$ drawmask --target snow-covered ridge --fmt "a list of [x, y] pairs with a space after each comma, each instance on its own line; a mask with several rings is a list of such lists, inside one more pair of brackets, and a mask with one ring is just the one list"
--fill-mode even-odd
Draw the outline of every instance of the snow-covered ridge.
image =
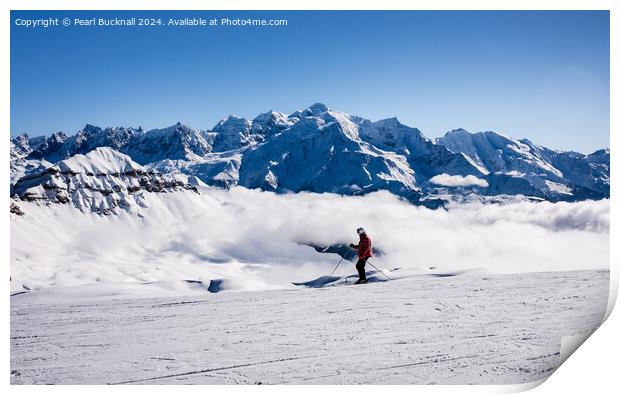
[[120, 153], [110, 148], [104, 147], [100, 147], [84, 155], [79, 154], [75, 155], [68, 159], [59, 162], [55, 165], [61, 173], [74, 173], [72, 174], [84, 173], [88, 175], [99, 175], [123, 173], [144, 173], [144, 168], [136, 163], [128, 156]]
[[[14, 199], [45, 204], [71, 204], [80, 210], [104, 214], [117, 213], [121, 210], [134, 211], [143, 206], [143, 193], [189, 190], [195, 192], [199, 181], [181, 174], [162, 174], [145, 168], [134, 162], [131, 158], [108, 147], [99, 147], [85, 155], [77, 154], [50, 167], [36, 174], [23, 177], [14, 185], [11, 192]], [[11, 212], [20, 212], [19, 206], [13, 201]]]
[[[103, 129], [89, 124], [72, 136], [60, 132], [47, 136], [32, 138], [24, 135], [11, 139], [11, 180], [14, 185], [20, 177], [33, 176], [54, 164], [80, 154], [86, 154], [99, 147], [109, 147], [130, 157], [132, 161], [148, 170], [193, 176], [209, 185], [228, 188], [238, 186], [282, 192], [332, 192], [347, 195], [357, 195], [379, 190], [387, 190], [417, 204], [432, 206], [443, 205], [446, 198], [467, 196], [473, 194], [480, 196], [521, 195], [550, 201], [596, 199], [609, 198], [609, 149], [603, 149], [588, 155], [559, 151], [536, 145], [527, 139], [519, 140], [494, 132], [470, 133], [462, 129], [453, 130], [435, 141], [426, 138], [420, 130], [403, 124], [396, 118], [373, 121], [334, 110], [321, 103], [288, 115], [272, 110], [251, 119], [231, 115], [221, 120], [210, 130], [195, 129], [179, 122], [167, 128], [145, 131], [141, 128], [112, 127]], [[436, 183], [437, 177], [454, 177], [480, 180], [473, 183], [453, 182]]]
[[[517, 140], [499, 133], [489, 131], [472, 134], [463, 129], [456, 129], [437, 139], [436, 143], [447, 147], [450, 151], [464, 154], [473, 160], [485, 174], [491, 174], [495, 186], [511, 184], [511, 181], [505, 177], [524, 179], [542, 197], [550, 197], [560, 200], [566, 200], [562, 194], [577, 200], [594, 196], [609, 197], [609, 149], [602, 149], [588, 155], [570, 151], [564, 152], [536, 145], [527, 139]], [[512, 187], [499, 188], [509, 191]]]

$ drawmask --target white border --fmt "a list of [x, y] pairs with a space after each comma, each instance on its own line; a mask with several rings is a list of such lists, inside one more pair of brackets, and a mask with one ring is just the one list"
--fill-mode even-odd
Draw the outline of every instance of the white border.
[[[362, 0], [332, 0], [321, 3], [317, 0], [264, 0], [260, 1], [241, 0], [201, 1], [193, 0], [153, 0], [149, 1], [131, 0], [88, 1], [64, 0], [53, 1], [5, 0], [0, 2], [2, 11], [0, 37], [2, 55], [0, 59], [0, 122], [3, 130], [10, 135], [10, 62], [10, 10], [253, 10], [336, 10], [340, 9], [393, 10], [405, 9], [436, 10], [611, 10], [611, 80], [610, 95], [611, 117], [610, 121], [612, 161], [611, 184], [611, 240], [619, 240], [616, 225], [618, 216], [615, 209], [618, 191], [618, 139], [617, 135], [620, 85], [618, 79], [620, 40], [620, 1], [584, 0], [414, 0], [408, 1], [384, 0], [373, 2]], [[57, 394], [100, 393], [108, 392], [119, 393], [148, 391], [157, 394], [179, 391], [195, 393], [210, 391], [229, 393], [250, 392], [288, 393], [292, 390], [300, 394], [330, 391], [360, 394], [374, 393], [378, 390], [393, 393], [406, 393], [417, 392], [438, 394], [453, 393], [505, 393], [525, 390], [537, 386], [533, 384], [510, 386], [296, 386], [292, 387], [276, 386], [219, 386], [215, 387], [189, 386], [108, 387], [98, 386], [10, 386], [10, 365], [9, 356], [10, 344], [9, 309], [10, 305], [9, 290], [10, 263], [9, 212], [7, 207], [0, 212], [3, 225], [0, 229], [2, 262], [4, 263], [5, 301], [2, 305], [2, 325], [6, 354], [2, 361], [4, 374], [3, 383], [11, 392], [23, 394], [46, 392]], [[537, 393], [582, 393], [593, 390], [597, 393], [614, 393], [618, 387], [616, 357], [619, 347], [620, 320], [617, 311], [561, 368], [548, 379], [547, 383], [535, 389]], [[612, 290], [607, 311], [608, 317], [615, 303], [618, 286], [618, 248], [611, 244], [611, 268]], [[0, 162], [5, 164], [5, 171], [0, 172], [0, 186], [5, 197], [9, 197], [8, 144], [0, 153]], [[4, 135], [4, 144], [8, 143], [8, 136]]]

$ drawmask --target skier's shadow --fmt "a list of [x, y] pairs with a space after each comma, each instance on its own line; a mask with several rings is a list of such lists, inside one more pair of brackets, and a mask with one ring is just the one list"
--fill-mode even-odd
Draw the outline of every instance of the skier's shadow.
[[[346, 277], [334, 276], [322, 276], [316, 279], [305, 282], [295, 282], [292, 284], [299, 286], [303, 286], [309, 288], [321, 288], [325, 286], [354, 285], [352, 284], [357, 281], [358, 277], [357, 275], [351, 275]], [[388, 281], [387, 278], [380, 278], [375, 275], [382, 274], [377, 271], [367, 271], [367, 277], [368, 283], [383, 282]]]

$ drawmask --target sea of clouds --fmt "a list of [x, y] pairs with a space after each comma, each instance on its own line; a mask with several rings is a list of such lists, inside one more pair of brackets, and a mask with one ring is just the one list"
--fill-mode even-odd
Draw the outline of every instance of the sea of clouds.
[[[609, 200], [568, 203], [530, 202], [525, 201], [502, 205], [475, 203], [456, 205], [438, 211], [414, 206], [387, 192], [379, 192], [360, 197], [343, 197], [338, 195], [305, 193], [280, 195], [242, 188], [226, 190], [203, 188], [200, 194], [189, 192], [144, 195], [144, 207], [137, 212], [106, 216], [81, 212], [70, 206], [40, 206], [30, 203], [21, 203], [26, 214], [11, 219], [11, 292], [83, 286], [126, 292], [128, 288], [138, 292], [203, 292], [212, 279], [222, 280], [222, 290], [256, 290], [292, 287], [291, 281], [304, 281], [328, 274], [341, 257], [334, 254], [321, 254], [304, 244], [331, 244], [357, 242], [356, 227], [364, 227], [383, 255], [372, 259], [373, 264], [384, 269], [400, 268], [401, 275], [424, 275], [432, 273], [514, 273], [609, 268]], [[354, 264], [345, 263], [338, 269], [341, 274], [355, 274]]]

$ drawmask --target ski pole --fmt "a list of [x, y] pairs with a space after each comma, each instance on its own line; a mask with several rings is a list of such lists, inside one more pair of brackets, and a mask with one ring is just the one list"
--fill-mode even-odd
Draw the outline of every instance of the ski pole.
[[346, 257], [350, 254], [351, 250], [348, 251], [343, 255], [338, 263], [334, 269], [329, 276], [330, 278], [333, 275], [341, 263], [344, 259]]
[[388, 276], [382, 271], [372, 264], [373, 263], [367, 262], [368, 264], [381, 273], [390, 280], [392, 280], [392, 278]]

